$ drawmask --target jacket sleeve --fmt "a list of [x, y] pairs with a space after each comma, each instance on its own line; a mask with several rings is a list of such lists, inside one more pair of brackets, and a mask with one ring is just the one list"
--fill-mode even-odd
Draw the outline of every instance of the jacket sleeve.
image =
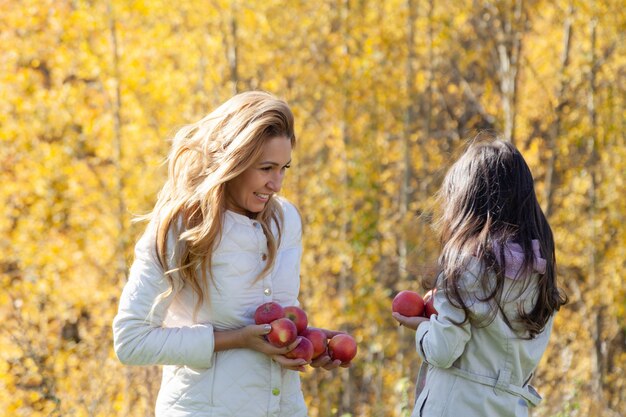
[[130, 270], [129, 279], [124, 288], [119, 303], [118, 312], [113, 322], [114, 351], [122, 363], [129, 365], [182, 365], [200, 368], [211, 368], [214, 348], [214, 336], [213, 327], [209, 324], [198, 324], [186, 327], [164, 327], [163, 323], [169, 306], [172, 300], [172, 296], [159, 300], [159, 296], [169, 289], [170, 285], [156, 256], [154, 227], [150, 225], [135, 247], [135, 258]]
[[[420, 323], [416, 332], [416, 346], [419, 356], [425, 361], [434, 366], [442, 368], [449, 368], [461, 355], [471, 337], [471, 323], [467, 321], [461, 325], [455, 324], [463, 321], [465, 316], [463, 310], [453, 305], [446, 296], [444, 289], [438, 288], [435, 294], [434, 305], [439, 314], [431, 316], [431, 320]], [[467, 271], [460, 281], [461, 294], [466, 304], [473, 310], [479, 286], [478, 281], [475, 276]]]

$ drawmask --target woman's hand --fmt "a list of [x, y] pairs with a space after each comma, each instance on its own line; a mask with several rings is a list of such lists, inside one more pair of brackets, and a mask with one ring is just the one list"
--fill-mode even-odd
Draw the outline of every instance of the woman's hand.
[[343, 364], [340, 360], [334, 360], [334, 362], [326, 352], [312, 361], [311, 366], [315, 368], [322, 368], [327, 370], [331, 370], [335, 369], [339, 367], [343, 367], [345, 368], [350, 367], [350, 363]]
[[[339, 360], [335, 360], [333, 361], [327, 353], [323, 353], [318, 357], [314, 359], [310, 365], [315, 368], [322, 368], [327, 370], [331, 370], [335, 369], [339, 367], [347, 368], [351, 366], [351, 363], [343, 363]], [[329, 330], [327, 329], [317, 328], [326, 334], [326, 338], [330, 339], [336, 335], [341, 334], [345, 334], [345, 332]]]
[[271, 357], [275, 362], [288, 369], [298, 371], [305, 371], [305, 366], [309, 363], [302, 359], [291, 359], [284, 356], [287, 353], [295, 348], [300, 343], [301, 337], [299, 337], [289, 345], [284, 347], [276, 347], [270, 343], [263, 337], [271, 331], [271, 327], [268, 323], [267, 325], [250, 325], [238, 330], [240, 333], [241, 347], [251, 349], [265, 354]]
[[[282, 355], [273, 355], [272, 360], [279, 364], [284, 368], [296, 371], [303, 372], [306, 370], [306, 365], [310, 363], [302, 359], [291, 359], [281, 354]], [[291, 348], [288, 350], [292, 350], [300, 342], [300, 338], [298, 338]]]
[[429, 318], [418, 316], [412, 317], [404, 316], [396, 312], [392, 313], [393, 318], [399, 322], [401, 326], [402, 325], [411, 329], [416, 330], [417, 328], [422, 322], [429, 321]]

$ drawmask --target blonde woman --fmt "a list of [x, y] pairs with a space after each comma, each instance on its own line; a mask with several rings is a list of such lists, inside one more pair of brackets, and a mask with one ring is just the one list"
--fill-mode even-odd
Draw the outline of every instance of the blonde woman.
[[[277, 196], [291, 161], [291, 152], [295, 142], [293, 114], [286, 103], [264, 92], [247, 92], [235, 96], [199, 121], [183, 128], [175, 135], [168, 159], [169, 169], [168, 178], [159, 195], [145, 232], [135, 247], [135, 258], [113, 323], [115, 352], [122, 363], [134, 365], [164, 365], [162, 382], [156, 405], [156, 416], [188, 416], [306, 416], [307, 412], [300, 386], [299, 373], [307, 363], [301, 359], [288, 359], [284, 355], [298, 344], [299, 340], [284, 348], [273, 347], [262, 337], [270, 331], [267, 325], [255, 325], [253, 317], [256, 306], [272, 300], [282, 305], [298, 305], [301, 247], [301, 220], [297, 209], [285, 199]], [[340, 365], [326, 357], [313, 364], [330, 370]], [[329, 338], [336, 332], [326, 331]]]

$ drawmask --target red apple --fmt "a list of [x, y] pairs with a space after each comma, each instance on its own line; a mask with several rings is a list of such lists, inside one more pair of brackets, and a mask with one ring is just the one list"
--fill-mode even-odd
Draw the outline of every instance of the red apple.
[[310, 340], [305, 337], [302, 337], [298, 345], [294, 349], [289, 352], [285, 354], [286, 357], [292, 359], [303, 359], [308, 362], [311, 362], [314, 352], [313, 345]]
[[279, 318], [271, 323], [272, 330], [266, 335], [268, 341], [273, 345], [279, 347], [283, 347], [288, 345], [297, 339], [297, 329], [294, 323], [290, 319], [286, 318]]
[[425, 294], [423, 298], [424, 302], [424, 313], [423, 311], [424, 316], [430, 318], [433, 314], [437, 314], [437, 311], [434, 306], [434, 296], [436, 292], [436, 288], [431, 290], [430, 290]]
[[328, 341], [325, 333], [321, 330], [316, 328], [309, 327], [300, 334], [305, 338], [309, 340], [312, 344], [313, 348], [313, 354], [312, 359], [314, 359], [326, 352], [327, 348]]
[[394, 298], [392, 302], [392, 311], [408, 317], [421, 316], [424, 310], [424, 301], [418, 293], [413, 291], [404, 290], [398, 293]]
[[285, 313], [282, 306], [275, 302], [268, 302], [259, 306], [256, 310], [254, 316], [255, 322], [257, 325], [264, 324], [269, 324], [275, 320], [285, 317]]
[[296, 306], [289, 306], [284, 308], [285, 317], [293, 321], [296, 326], [298, 333], [299, 334], [306, 330], [308, 323], [308, 319], [306, 313], [300, 308]]
[[355, 339], [351, 336], [347, 334], [339, 334], [332, 337], [328, 343], [328, 349], [329, 355], [333, 361], [338, 359], [343, 363], [348, 363], [356, 356], [357, 350], [357, 345]]

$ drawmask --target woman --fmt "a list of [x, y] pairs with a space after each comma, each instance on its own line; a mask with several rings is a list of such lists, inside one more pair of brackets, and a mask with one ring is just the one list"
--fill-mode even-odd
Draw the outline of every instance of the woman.
[[[156, 405], [156, 416], [305, 416], [307, 412], [300, 386], [299, 373], [307, 363], [301, 359], [288, 359], [283, 355], [297, 346], [299, 340], [284, 348], [273, 347], [262, 337], [270, 331], [269, 325], [254, 325], [253, 317], [256, 307], [272, 300], [284, 306], [298, 304], [301, 245], [301, 220], [297, 209], [285, 199], [277, 196], [290, 163], [295, 139], [292, 113], [287, 104], [264, 92], [247, 92], [235, 96], [198, 122], [185, 127], [175, 135], [170, 153], [168, 178], [149, 217], [150, 223], [135, 248], [135, 259], [113, 323], [115, 351], [122, 363], [136, 365], [164, 365], [162, 382]], [[329, 370], [340, 365], [327, 357], [315, 363]], [[326, 331], [329, 338], [334, 332]]]

